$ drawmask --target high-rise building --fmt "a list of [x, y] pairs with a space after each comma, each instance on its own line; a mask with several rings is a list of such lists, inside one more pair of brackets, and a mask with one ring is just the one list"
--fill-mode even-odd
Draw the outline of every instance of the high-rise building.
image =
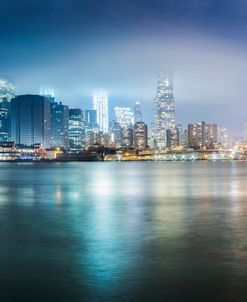
[[129, 148], [133, 146], [133, 125], [134, 115], [130, 107], [115, 107], [114, 110], [115, 116], [115, 120], [117, 124], [121, 127], [121, 147], [124, 148]]
[[204, 122], [200, 122], [202, 123], [197, 123], [189, 124], [188, 127], [188, 143], [189, 147], [194, 148], [201, 148], [205, 147], [209, 148], [214, 146], [217, 142], [217, 124], [207, 124]]
[[148, 144], [147, 129], [147, 125], [143, 122], [136, 122], [134, 125], [134, 148], [139, 149], [144, 149], [146, 148]]
[[10, 111], [11, 103], [6, 99], [8, 98], [3, 98], [1, 102], [0, 103], [0, 142], [5, 142], [9, 141], [10, 137]]
[[69, 107], [64, 105], [60, 102], [52, 102], [50, 104], [51, 126], [51, 147], [55, 148], [58, 147], [64, 148], [66, 150], [70, 149], [69, 148]]
[[92, 129], [96, 127], [97, 123], [97, 111], [95, 110], [85, 110], [85, 126], [86, 126]]
[[110, 138], [111, 146], [117, 148], [121, 148], [122, 144], [122, 129], [119, 123], [117, 122], [113, 122], [110, 131]]
[[83, 142], [84, 128], [83, 113], [81, 109], [69, 109], [69, 147], [70, 151], [74, 152], [78, 152], [83, 149]]
[[136, 101], [134, 107], [134, 123], [141, 122], [142, 122], [142, 118], [141, 105], [140, 101]]
[[188, 131], [187, 129], [183, 129], [182, 124], [177, 124], [176, 129], [177, 127], [178, 135], [178, 144], [179, 146], [188, 147]]
[[167, 129], [167, 144], [166, 142], [167, 147], [171, 148], [179, 145], [179, 131], [177, 127], [173, 128], [175, 129]]
[[230, 143], [230, 138], [229, 131], [225, 128], [220, 125], [219, 124], [217, 131], [218, 139], [218, 143], [222, 145], [222, 147], [227, 148], [229, 147]]
[[205, 137], [205, 122], [200, 122], [202, 123], [197, 123], [189, 124], [188, 127], [188, 146], [191, 148], [202, 148], [204, 145]]
[[167, 146], [167, 135], [168, 133], [173, 140], [169, 142], [172, 146], [176, 145], [177, 139], [174, 140], [176, 132], [175, 111], [174, 105], [173, 88], [173, 83], [171, 74], [162, 72], [159, 75], [157, 85], [157, 93], [154, 99], [153, 126], [153, 132], [154, 146], [158, 148], [163, 148]]
[[115, 121], [120, 124], [121, 127], [128, 127], [133, 125], [134, 114], [133, 113], [130, 107], [115, 107], [114, 109], [115, 117]]
[[15, 96], [15, 87], [12, 81], [6, 76], [0, 76], [0, 101], [5, 98], [6, 100], [10, 102], [12, 98], [16, 97]]
[[49, 99], [43, 96], [37, 95], [21, 95], [16, 97], [11, 100], [11, 139], [17, 143], [29, 146], [36, 144], [42, 144], [46, 148], [50, 148], [50, 103]]
[[107, 133], [109, 130], [109, 123], [108, 104], [108, 96], [106, 91], [94, 91], [93, 96], [93, 109], [96, 110], [97, 118], [96, 118], [100, 131], [104, 132], [102, 133]]
[[125, 127], [121, 127], [121, 147], [125, 149], [132, 148], [133, 146], [133, 127], [131, 126], [127, 127], [127, 126]]
[[218, 142], [217, 127], [218, 129], [217, 124], [205, 124], [205, 134], [204, 139], [205, 137], [204, 145], [209, 148], [213, 148], [217, 143]]

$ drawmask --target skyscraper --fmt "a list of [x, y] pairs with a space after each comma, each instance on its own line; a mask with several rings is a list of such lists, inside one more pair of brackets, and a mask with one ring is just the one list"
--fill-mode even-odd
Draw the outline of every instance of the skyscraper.
[[93, 109], [96, 110], [97, 114], [97, 123], [99, 126], [100, 131], [104, 132], [102, 133], [107, 133], [109, 130], [109, 123], [108, 104], [108, 99], [107, 92], [105, 91], [97, 91], [95, 90], [93, 94]]
[[83, 149], [83, 136], [84, 128], [83, 113], [81, 109], [70, 109], [69, 112], [69, 147], [70, 151], [77, 152]]
[[41, 143], [45, 148], [50, 148], [50, 103], [49, 99], [43, 96], [35, 95], [22, 95], [14, 98], [11, 102], [11, 139], [18, 144], [22, 144], [28, 146]]
[[0, 101], [5, 98], [10, 102], [13, 97], [14, 99], [15, 95], [15, 87], [12, 81], [6, 76], [0, 76]]
[[69, 146], [69, 107], [64, 105], [60, 102], [59, 103], [55, 102], [50, 103], [51, 126], [51, 147], [55, 148], [56, 147], [61, 147], [65, 149], [66, 150], [68, 150]]
[[217, 131], [218, 139], [218, 143], [220, 143], [224, 148], [228, 148], [230, 144], [230, 138], [229, 131], [225, 128], [220, 125], [219, 124]]
[[110, 137], [111, 145], [116, 148], [121, 148], [122, 144], [122, 129], [119, 123], [117, 122], [113, 122], [111, 126], [110, 135]]
[[134, 117], [133, 113], [130, 107], [115, 107], [114, 110], [115, 117], [115, 121], [120, 124], [121, 127], [131, 126], [133, 125], [133, 121]]
[[142, 117], [141, 106], [139, 101], [136, 101], [134, 107], [134, 123], [141, 122], [142, 122]]
[[189, 124], [188, 127], [188, 146], [191, 148], [200, 148], [204, 147], [205, 143], [205, 122], [200, 122], [202, 123], [197, 123]]
[[147, 142], [147, 125], [143, 122], [136, 122], [134, 125], [134, 147], [137, 149], [144, 149], [146, 148], [148, 143]]
[[7, 142], [10, 138], [10, 111], [11, 103], [6, 99], [8, 98], [3, 98], [1, 102], [0, 103], [0, 142]]
[[217, 134], [217, 124], [208, 124], [203, 121], [201, 123], [197, 123], [189, 124], [188, 127], [188, 146], [192, 148], [204, 148], [202, 147], [212, 148], [216, 144], [218, 139]]
[[121, 146], [124, 148], [129, 148], [133, 146], [133, 122], [134, 116], [132, 111], [130, 107], [115, 107], [114, 110], [115, 116], [115, 120], [117, 124], [121, 127]]
[[95, 110], [85, 110], [85, 126], [87, 126], [89, 128], [93, 129], [97, 124], [97, 111]]
[[169, 132], [169, 137], [173, 139], [170, 142], [171, 146], [176, 145], [177, 138], [173, 141], [176, 133], [175, 110], [174, 106], [173, 87], [173, 83], [171, 74], [162, 72], [159, 75], [157, 85], [157, 93], [154, 99], [153, 126], [153, 133], [154, 145], [158, 148], [163, 148], [167, 146], [167, 135]]

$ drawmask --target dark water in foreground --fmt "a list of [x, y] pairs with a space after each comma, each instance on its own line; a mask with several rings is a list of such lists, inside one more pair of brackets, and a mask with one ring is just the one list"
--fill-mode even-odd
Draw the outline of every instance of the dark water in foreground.
[[133, 163], [22, 163], [0, 163], [0, 301], [6, 301], [177, 301], [247, 301], [247, 162], [197, 162]]

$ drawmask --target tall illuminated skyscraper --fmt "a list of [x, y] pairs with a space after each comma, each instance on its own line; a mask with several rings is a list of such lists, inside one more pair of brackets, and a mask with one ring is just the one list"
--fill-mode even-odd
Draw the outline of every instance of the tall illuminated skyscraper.
[[167, 135], [169, 135], [169, 143], [172, 146], [176, 145], [177, 138], [175, 137], [177, 132], [176, 130], [175, 113], [173, 91], [173, 83], [171, 74], [162, 72], [159, 75], [157, 85], [157, 93], [154, 99], [153, 125], [153, 132], [154, 146], [158, 148], [162, 148], [167, 147]]
[[84, 127], [83, 112], [82, 110], [77, 108], [78, 109], [69, 109], [69, 147], [70, 151], [74, 152], [78, 152], [82, 150], [83, 148], [83, 141]]
[[140, 101], [136, 101], [134, 107], [134, 123], [141, 122], [142, 122], [142, 118], [141, 105]]
[[104, 133], [108, 133], [109, 129], [109, 123], [108, 104], [108, 98], [107, 91], [97, 91], [95, 90], [93, 94], [93, 109], [96, 110], [97, 114], [96, 113], [97, 119], [97, 123], [99, 126], [100, 131], [101, 131]]
[[115, 107], [114, 109], [115, 115], [115, 119], [116, 123], [120, 126], [121, 130], [121, 142], [122, 148], [127, 148], [132, 147], [133, 143], [133, 124], [134, 116], [132, 111], [130, 107]]
[[6, 76], [0, 76], [0, 101], [2, 101], [2, 99], [5, 99], [10, 102], [12, 98], [16, 97], [15, 96], [15, 87], [12, 81]]
[[51, 129], [51, 147], [61, 147], [68, 151], [69, 148], [69, 107], [64, 105], [60, 102], [59, 103], [54, 101], [50, 103], [50, 107]]
[[121, 127], [128, 127], [133, 125], [134, 116], [132, 111], [130, 107], [115, 107], [114, 110], [115, 117], [115, 121], [119, 123]]

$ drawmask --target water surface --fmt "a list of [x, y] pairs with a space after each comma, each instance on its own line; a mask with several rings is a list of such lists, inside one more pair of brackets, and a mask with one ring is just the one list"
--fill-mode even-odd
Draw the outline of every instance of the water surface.
[[247, 301], [247, 162], [153, 162], [103, 163], [0, 163], [0, 289], [1, 301], [172, 301]]

